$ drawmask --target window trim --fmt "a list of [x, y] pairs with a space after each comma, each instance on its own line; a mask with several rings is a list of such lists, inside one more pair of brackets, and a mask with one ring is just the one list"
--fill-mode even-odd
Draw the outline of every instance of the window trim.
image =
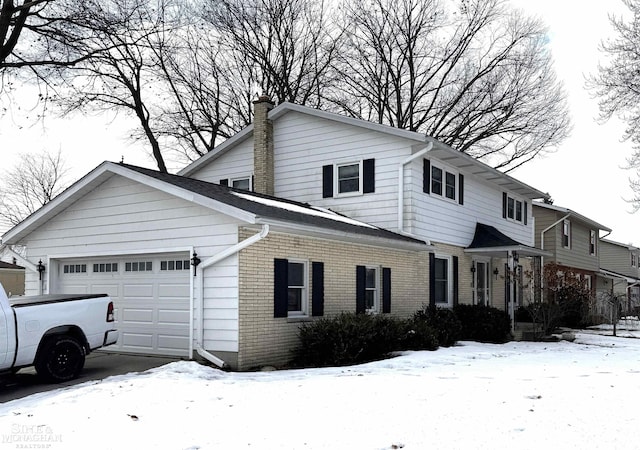
[[[377, 314], [382, 311], [381, 306], [381, 272], [382, 274], [381, 266], [375, 265], [365, 265], [365, 313], [370, 314]], [[372, 288], [367, 287], [366, 283], [367, 279], [366, 275], [369, 270], [374, 270], [374, 276], [375, 286]], [[373, 290], [374, 294], [373, 305], [371, 308], [367, 308], [366, 299], [366, 293]]]
[[243, 181], [248, 181], [248, 187], [247, 191], [252, 191], [252, 180], [253, 176], [252, 175], [248, 175], [246, 176], [242, 176], [233, 178], [229, 178], [228, 182], [230, 187], [237, 189], [244, 190], [243, 188], [238, 187], [234, 186], [235, 181], [236, 182]]
[[[289, 264], [303, 264], [303, 282], [301, 300], [301, 310], [297, 310], [293, 311], [288, 309], [288, 301], [287, 304], [287, 317], [292, 318], [309, 317], [309, 261], [305, 259], [297, 259], [293, 258], [291, 259], [287, 258], [287, 273], [289, 273]], [[287, 293], [291, 287], [288, 277], [287, 278]]]
[[[354, 196], [363, 194], [363, 159], [358, 161], [352, 161], [334, 164], [334, 187], [335, 197], [343, 197]], [[341, 167], [352, 166], [356, 165], [358, 166], [358, 190], [356, 191], [340, 192], [340, 185], [339, 170]]]
[[589, 243], [589, 252], [590, 256], [597, 256], [597, 240], [598, 242], [597, 236], [597, 232], [591, 228], [590, 232]]
[[[453, 307], [454, 303], [454, 288], [453, 259], [452, 255], [437, 254], [437, 252], [434, 257], [434, 265], [437, 259], [447, 260], [447, 270], [446, 274], [447, 290], [446, 289], [447, 297], [447, 302], [439, 302], [435, 297], [434, 300], [435, 306], [449, 308]], [[434, 279], [436, 283], [438, 281], [435, 277], [435, 266], [434, 269]]]
[[[456, 203], [462, 204], [460, 198], [460, 190], [461, 192], [460, 180], [461, 174], [455, 171], [448, 170], [446, 167], [436, 164], [434, 165], [430, 160], [428, 164], [429, 176], [429, 180], [428, 193], [444, 200]], [[439, 171], [441, 175], [439, 182], [434, 175], [434, 171]], [[448, 188], [453, 189], [453, 197], [448, 195]], [[439, 183], [439, 193], [434, 188], [437, 184], [435, 183]], [[449, 175], [454, 183], [452, 184], [448, 183]]]

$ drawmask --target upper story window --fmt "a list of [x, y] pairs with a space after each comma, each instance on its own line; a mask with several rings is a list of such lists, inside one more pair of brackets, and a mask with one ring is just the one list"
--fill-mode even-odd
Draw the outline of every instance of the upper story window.
[[220, 180], [219, 184], [225, 186], [230, 186], [234, 188], [239, 189], [250, 191], [252, 190], [252, 176], [246, 176], [242, 177], [238, 177], [229, 179], [230, 178], [222, 179]]
[[455, 201], [457, 200], [459, 204], [463, 204], [464, 175], [460, 174], [456, 174], [436, 165], [432, 164], [430, 160], [424, 158], [423, 177], [423, 192]]
[[563, 223], [562, 245], [562, 246], [566, 248], [571, 248], [571, 222], [568, 220], [564, 220]]
[[595, 256], [597, 251], [597, 234], [595, 230], [590, 230], [589, 255]]
[[502, 206], [502, 216], [503, 218], [527, 225], [528, 220], [528, 203], [523, 201], [511, 196], [507, 193], [503, 191]]
[[360, 194], [361, 190], [360, 163], [355, 163], [351, 164], [337, 165], [337, 193], [342, 194], [355, 192]]
[[371, 193], [375, 192], [375, 159], [364, 159], [366, 160], [344, 162], [322, 166], [322, 182], [323, 198], [335, 197]]
[[637, 265], [637, 255], [635, 253], [631, 253], [631, 267], [636, 267]]

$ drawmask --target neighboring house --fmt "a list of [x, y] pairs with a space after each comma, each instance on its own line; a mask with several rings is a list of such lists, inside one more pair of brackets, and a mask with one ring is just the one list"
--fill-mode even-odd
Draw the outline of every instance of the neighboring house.
[[505, 309], [510, 299], [520, 303], [521, 292], [508, 274], [513, 272], [523, 276], [518, 258], [539, 257], [545, 253], [534, 247], [534, 228], [531, 211], [532, 199], [547, 199], [548, 195], [490, 167], [425, 135], [288, 103], [274, 107], [264, 96], [255, 105], [254, 123], [181, 171], [181, 175], [237, 187], [246, 188], [324, 207], [377, 226], [428, 241], [434, 246], [428, 273], [430, 292], [425, 294], [425, 302], [442, 306], [452, 306], [457, 302], [486, 304]]
[[16, 295], [24, 295], [25, 291], [25, 268], [14, 263], [11, 263], [0, 261], [0, 282], [9, 296]]
[[536, 239], [536, 245], [553, 254], [549, 257], [544, 257], [543, 263], [555, 262], [562, 268], [569, 268], [583, 280], [594, 298], [606, 281], [600, 270], [601, 239], [600, 232], [611, 233], [611, 229], [568, 208], [556, 206], [551, 204], [535, 202], [533, 206], [533, 215], [535, 219]]
[[428, 254], [433, 248], [420, 240], [375, 227], [323, 209], [196, 180], [126, 165], [105, 162], [2, 237], [5, 245], [25, 245], [27, 261], [43, 261], [45, 272], [28, 271], [27, 292], [108, 293], [114, 300], [120, 337], [115, 349], [126, 352], [192, 357], [195, 352], [217, 364], [241, 369], [286, 363], [297, 341], [298, 326], [313, 317], [343, 311], [389, 313], [408, 316], [421, 307], [428, 287]]
[[600, 256], [601, 270], [604, 280], [602, 290], [610, 296], [624, 296], [625, 300], [624, 306], [625, 311], [638, 313], [637, 309], [640, 304], [640, 248], [630, 245], [603, 239], [600, 244]]

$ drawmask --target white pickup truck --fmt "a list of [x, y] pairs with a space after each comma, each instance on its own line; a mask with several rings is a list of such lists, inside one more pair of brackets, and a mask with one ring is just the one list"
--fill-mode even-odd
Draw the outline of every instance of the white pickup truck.
[[86, 354], [95, 349], [115, 343], [119, 337], [114, 325], [114, 305], [108, 295], [48, 295], [8, 298], [0, 283], [0, 372], [14, 372], [23, 367], [34, 365], [39, 375], [50, 381], [57, 382], [70, 380], [77, 377], [83, 368]]

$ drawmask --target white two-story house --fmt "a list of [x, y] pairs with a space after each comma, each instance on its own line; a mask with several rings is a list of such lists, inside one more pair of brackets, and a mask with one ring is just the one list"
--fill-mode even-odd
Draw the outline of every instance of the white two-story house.
[[436, 249], [431, 253], [428, 273], [422, 274], [431, 281], [423, 301], [442, 306], [450, 306], [458, 302], [484, 304], [506, 309], [511, 298], [518, 303], [526, 282], [514, 283], [514, 277], [523, 278], [520, 259], [540, 256], [545, 253], [534, 247], [534, 222], [531, 211], [533, 199], [547, 199], [546, 194], [441, 143], [425, 135], [288, 103], [275, 107], [264, 97], [255, 103], [255, 120], [253, 124], [181, 171], [181, 175], [252, 190], [324, 207], [364, 222], [429, 242]]
[[320, 316], [348, 312], [408, 316], [427, 304], [450, 307], [459, 302], [511, 308], [523, 293], [521, 262], [544, 254], [534, 247], [532, 199], [544, 199], [547, 195], [427, 136], [287, 103], [275, 107], [263, 97], [256, 102], [254, 123], [175, 175], [123, 164], [103, 163], [33, 215], [1, 237], [5, 248], [24, 245], [27, 255], [10, 254], [26, 269], [26, 293], [108, 293], [115, 300], [117, 325], [120, 331], [117, 351], [204, 358], [216, 364], [241, 369], [286, 363], [296, 345], [299, 326]]

